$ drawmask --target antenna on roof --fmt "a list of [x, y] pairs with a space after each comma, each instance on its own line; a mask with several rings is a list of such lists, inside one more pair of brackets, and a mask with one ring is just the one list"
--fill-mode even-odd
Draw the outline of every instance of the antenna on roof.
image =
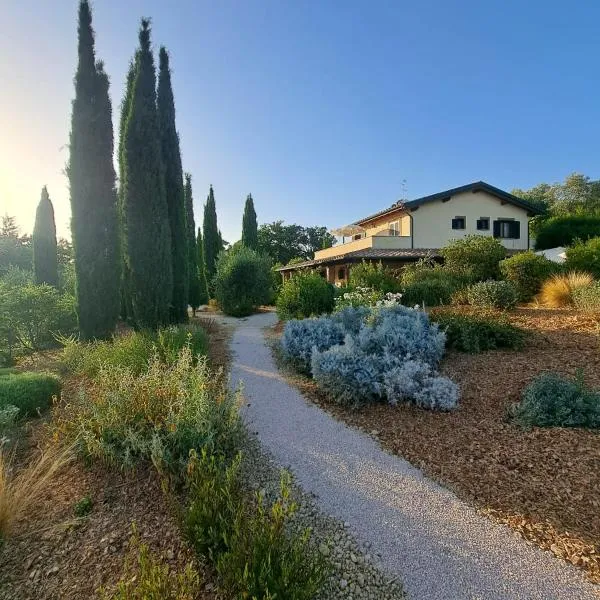
[[405, 177], [401, 182], [401, 192], [400, 197], [394, 204], [394, 206], [403, 205], [407, 198], [407, 181]]

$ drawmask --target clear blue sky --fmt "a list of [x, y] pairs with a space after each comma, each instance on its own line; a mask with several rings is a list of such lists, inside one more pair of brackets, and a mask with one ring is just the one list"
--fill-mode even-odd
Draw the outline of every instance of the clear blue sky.
[[[225, 238], [233, 242], [240, 236], [242, 207], [246, 194], [252, 191], [260, 223], [279, 219], [303, 224], [337, 226], [385, 207], [402, 195], [402, 180], [406, 179], [406, 196], [411, 198], [482, 179], [502, 188], [529, 187], [541, 181], [558, 181], [575, 170], [600, 177], [600, 89], [598, 72], [600, 4], [593, 2], [504, 1], [373, 1], [229, 0], [223, 1], [95, 0], [93, 5], [98, 54], [110, 75], [116, 126], [127, 66], [135, 47], [140, 16], [152, 16], [154, 47], [164, 44], [170, 50], [184, 167], [193, 174], [197, 222], [211, 182], [215, 188], [219, 222]], [[69, 215], [68, 188], [61, 172], [66, 160], [76, 49], [76, 0], [6, 0], [0, 25], [0, 211], [17, 215], [23, 230], [31, 230], [40, 187], [47, 183], [55, 205], [59, 234], [67, 234]]]

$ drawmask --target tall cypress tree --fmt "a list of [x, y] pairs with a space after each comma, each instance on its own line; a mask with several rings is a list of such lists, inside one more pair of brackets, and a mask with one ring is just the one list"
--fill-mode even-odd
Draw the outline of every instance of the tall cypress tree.
[[251, 194], [248, 194], [245, 205], [243, 217], [242, 230], [242, 244], [251, 249], [256, 250], [258, 246], [258, 231], [257, 218], [252, 197]]
[[41, 198], [36, 211], [36, 216], [33, 234], [33, 260], [35, 279], [36, 284], [41, 284], [45, 283], [58, 288], [58, 272], [56, 231], [53, 206], [48, 194], [46, 186], [43, 186], [41, 194]]
[[122, 154], [122, 170], [123, 182], [122, 213], [124, 237], [122, 243], [133, 319], [136, 326], [154, 328], [168, 323], [173, 284], [171, 250], [171, 237], [161, 155], [160, 132], [156, 100], [156, 81], [155, 64], [150, 45], [150, 25], [148, 20], [143, 19], [141, 23], [134, 81], [132, 86], [129, 110], [125, 126]]
[[218, 255], [222, 249], [222, 241], [220, 238], [220, 234], [217, 223], [216, 205], [212, 185], [211, 185], [204, 209], [203, 232], [203, 249], [206, 279], [210, 297], [212, 297], [214, 292], [214, 285], [213, 280], [216, 270], [216, 260]]
[[78, 64], [75, 79], [75, 98], [73, 102], [70, 139], [70, 155], [67, 169], [70, 187], [72, 219], [71, 224], [75, 261], [77, 304], [79, 326], [82, 337], [86, 339], [109, 336], [114, 330], [119, 312], [119, 285], [118, 230], [116, 204], [115, 173], [113, 163], [113, 145], [112, 110], [109, 94], [109, 80], [101, 63], [95, 64], [94, 36], [91, 11], [87, 0], [82, 0], [79, 5], [78, 48]]
[[198, 227], [196, 244], [197, 250], [198, 277], [199, 285], [199, 305], [207, 304], [209, 299], [208, 287], [207, 284], [205, 264], [203, 249], [203, 245], [202, 228]]
[[188, 316], [187, 309], [188, 305], [189, 281], [188, 245], [186, 231], [186, 214], [184, 196], [183, 174], [179, 139], [175, 122], [175, 109], [169, 64], [169, 56], [165, 48], [161, 46], [159, 54], [159, 72], [157, 98], [162, 157], [165, 171], [165, 186], [171, 235], [172, 268], [173, 276], [173, 287], [171, 311], [171, 321], [176, 322], [184, 322]]
[[188, 302], [194, 312], [201, 304], [206, 303], [206, 299], [201, 298], [201, 293], [199, 275], [198, 250], [197, 246], [195, 222], [193, 208], [193, 199], [191, 178], [191, 174], [186, 173], [184, 191], [186, 214], [186, 228], [187, 250], [188, 272], [189, 281], [188, 290]]

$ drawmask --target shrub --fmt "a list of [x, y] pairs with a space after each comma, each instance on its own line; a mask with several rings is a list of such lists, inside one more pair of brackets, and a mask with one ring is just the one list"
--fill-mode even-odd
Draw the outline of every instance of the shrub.
[[174, 365], [166, 365], [156, 357], [151, 358], [147, 370], [136, 376], [130, 369], [119, 366], [102, 365], [95, 380], [82, 389], [55, 417], [57, 431], [76, 441], [78, 449], [84, 456], [128, 467], [133, 466], [138, 460], [151, 459], [157, 467], [177, 473], [186, 462], [190, 450], [207, 447], [230, 455], [238, 443], [240, 428], [236, 397], [228, 390], [227, 383], [208, 368], [206, 358], [200, 358], [195, 366], [189, 347], [184, 347]]
[[446, 335], [446, 347], [468, 353], [479, 353], [483, 351], [502, 348], [518, 349], [522, 347], [525, 336], [525, 332], [521, 329], [510, 324], [508, 319], [494, 315], [487, 316], [483, 315], [459, 314], [447, 312], [438, 312], [431, 315], [432, 321], [436, 322]]
[[523, 392], [520, 403], [511, 408], [511, 414], [519, 423], [527, 427], [531, 426], [548, 427], [556, 426], [563, 427], [581, 427], [596, 428], [600, 427], [600, 392], [587, 389], [580, 372], [574, 380], [565, 378], [555, 373], [544, 373], [533, 380]]
[[60, 396], [61, 385], [60, 380], [51, 374], [31, 372], [7, 374], [0, 376], [0, 410], [10, 406], [16, 407], [19, 412], [14, 417], [34, 416], [51, 405], [53, 396]]
[[470, 305], [487, 308], [496, 308], [504, 310], [512, 309], [516, 305], [518, 297], [515, 286], [510, 281], [499, 281], [490, 280], [476, 283], [471, 286], [468, 291], [468, 297]]
[[337, 295], [335, 299], [335, 310], [338, 311], [342, 310], [348, 307], [373, 307], [383, 300], [384, 296], [383, 292], [378, 291], [369, 287], [358, 287], [356, 288], [349, 288], [340, 295]]
[[457, 288], [456, 282], [450, 278], [444, 278], [436, 278], [420, 280], [410, 284], [403, 288], [402, 295], [403, 303], [408, 306], [438, 306], [450, 303], [453, 295]]
[[566, 259], [565, 268], [577, 271], [588, 272], [596, 278], [600, 279], [600, 237], [594, 237], [584, 242], [580, 241], [576, 241], [573, 246], [566, 249]]
[[537, 255], [530, 251], [517, 254], [500, 262], [500, 270], [503, 277], [515, 285], [520, 302], [528, 302], [538, 293], [544, 280], [557, 271], [558, 266], [544, 256]]
[[581, 310], [600, 311], [600, 282], [596, 281], [587, 286], [577, 288], [572, 291], [572, 297], [575, 307]]
[[342, 343], [344, 339], [344, 332], [341, 325], [329, 318], [323, 317], [316, 319], [290, 320], [285, 325], [281, 341], [281, 346], [284, 356], [295, 368], [304, 373], [310, 373], [310, 366], [313, 347], [320, 351], [326, 350], [335, 345]]
[[565, 274], [556, 274], [545, 281], [542, 285], [539, 297], [541, 303], [551, 307], [558, 308], [573, 305], [573, 295], [577, 293], [576, 290], [590, 286], [593, 281], [592, 276], [587, 273], [577, 272], [573, 271]]
[[200, 580], [197, 572], [190, 563], [180, 572], [173, 571], [169, 565], [160, 558], [151, 553], [147, 545], [141, 542], [135, 529], [129, 543], [129, 550], [125, 562], [124, 573], [120, 580], [114, 593], [108, 593], [105, 588], [100, 588], [99, 595], [102, 600], [193, 600], [197, 598]]
[[313, 271], [306, 271], [294, 275], [284, 282], [277, 300], [277, 313], [280, 319], [285, 320], [296, 318], [300, 319], [332, 312], [334, 305], [334, 288], [320, 275]]
[[349, 277], [349, 282], [352, 287], [360, 288], [368, 288], [384, 294], [390, 292], [395, 292], [399, 291], [399, 282], [392, 271], [381, 263], [370, 262], [364, 261], [351, 267]]
[[537, 233], [535, 245], [536, 250], [541, 250], [571, 245], [576, 240], [587, 240], [591, 238], [597, 237], [600, 230], [600, 216], [592, 215], [574, 215], [572, 216], [562, 216], [552, 217], [546, 220], [540, 227]]
[[215, 297], [222, 311], [229, 315], [239, 317], [250, 315], [261, 305], [269, 302], [272, 296], [271, 283], [271, 266], [270, 259], [245, 246], [241, 246], [235, 250], [221, 253], [217, 261], [215, 280]]
[[367, 320], [373, 312], [368, 307], [364, 306], [360, 306], [354, 307], [350, 306], [336, 311], [331, 315], [330, 319], [341, 327], [343, 332], [354, 335], [357, 334], [361, 327]]
[[446, 268], [470, 275], [476, 280], [496, 279], [499, 275], [499, 262], [505, 258], [506, 250], [499, 240], [489, 236], [475, 235], [468, 235], [463, 238], [454, 241], [440, 250], [444, 259]]

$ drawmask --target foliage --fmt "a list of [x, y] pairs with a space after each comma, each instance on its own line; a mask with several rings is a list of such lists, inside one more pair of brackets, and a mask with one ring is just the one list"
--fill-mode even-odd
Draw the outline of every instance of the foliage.
[[85, 339], [108, 337], [114, 330], [119, 312], [119, 241], [115, 173], [113, 163], [113, 140], [112, 109], [109, 93], [109, 79], [101, 62], [95, 63], [94, 34], [91, 23], [91, 12], [88, 0], [81, 0], [79, 7], [79, 18], [78, 63], [75, 79], [75, 98], [73, 102], [67, 173], [69, 181], [72, 218], [71, 222], [76, 278], [77, 315], [81, 334]]
[[517, 291], [513, 283], [506, 281], [499, 281], [489, 280], [476, 283], [469, 287], [467, 294], [470, 305], [486, 308], [496, 308], [505, 310], [509, 310], [515, 307], [517, 303], [518, 297]]
[[186, 209], [184, 193], [183, 174], [179, 140], [175, 120], [175, 108], [169, 63], [169, 56], [165, 47], [161, 47], [159, 53], [159, 70], [157, 94], [157, 108], [161, 153], [163, 163], [165, 195], [168, 209], [172, 268], [172, 281], [171, 322], [178, 323], [187, 321], [188, 316], [187, 311], [188, 306], [189, 284], [188, 243], [186, 224]]
[[[281, 346], [284, 357], [299, 371], [309, 374], [310, 370], [313, 348], [319, 351], [323, 351], [343, 342], [345, 333], [340, 322], [335, 322], [330, 318], [322, 317], [315, 319], [305, 319], [299, 320], [293, 319], [286, 322], [281, 340]], [[347, 312], [343, 310], [341, 314]]]
[[432, 321], [437, 323], [446, 335], [446, 347], [468, 353], [479, 353], [483, 351], [502, 348], [518, 349], [522, 347], [525, 337], [525, 332], [521, 329], [510, 324], [507, 318], [494, 314], [465, 314], [442, 311], [430, 314]]
[[524, 302], [530, 301], [539, 291], [544, 280], [557, 271], [557, 265], [545, 257], [529, 251], [527, 252], [519, 253], [500, 262], [500, 270], [504, 279], [513, 283], [517, 291], [519, 301]]
[[285, 598], [302, 600], [314, 597], [326, 575], [324, 562], [309, 545], [309, 530], [298, 534], [290, 531], [288, 525], [296, 510], [295, 504], [291, 501], [289, 476], [282, 475], [280, 492], [269, 506], [262, 493], [258, 493], [252, 503], [244, 497], [240, 477], [240, 456], [230, 464], [222, 457], [203, 452], [199, 455], [193, 452], [188, 465], [188, 476], [190, 504], [186, 511], [185, 520], [188, 537], [200, 555], [207, 557], [214, 563], [223, 588], [234, 598]]
[[37, 207], [35, 223], [33, 235], [33, 264], [35, 276], [35, 283], [39, 285], [45, 283], [58, 289], [58, 271], [57, 248], [56, 231], [53, 206], [48, 194], [46, 186], [42, 188], [41, 198]]
[[379, 302], [383, 300], [384, 296], [383, 292], [377, 290], [370, 287], [359, 287], [353, 288], [348, 288], [348, 291], [343, 291], [342, 294], [335, 297], [335, 310], [337, 311], [342, 310], [348, 307], [361, 307], [359, 306], [370, 307], [375, 306]]
[[457, 288], [456, 283], [450, 278], [443, 278], [438, 277], [434, 278], [417, 281], [403, 287], [402, 295], [404, 305], [411, 306], [417, 305], [422, 306], [434, 306], [450, 304], [453, 295]]
[[567, 273], [553, 275], [542, 284], [539, 299], [541, 303], [547, 306], [558, 308], [572, 305], [574, 295], [577, 289], [586, 288], [592, 284], [593, 280], [591, 274], [576, 271], [572, 271]]
[[283, 280], [282, 275], [277, 269], [283, 266], [279, 262], [271, 266], [271, 288], [273, 293], [270, 304], [274, 304], [276, 301], [280, 291], [283, 284]]
[[528, 427], [532, 426], [545, 427], [581, 427], [596, 428], [600, 427], [600, 392], [590, 390], [585, 386], [582, 373], [578, 373], [576, 379], [567, 379], [555, 373], [549, 372], [538, 376], [527, 386], [523, 392], [520, 403], [512, 407], [511, 414], [522, 425]]
[[77, 517], [81, 518], [86, 516], [92, 511], [93, 507], [93, 503], [92, 499], [89, 495], [85, 495], [76, 502], [74, 508], [74, 512]]
[[253, 313], [260, 305], [268, 303], [272, 296], [271, 288], [270, 259], [242, 245], [239, 249], [221, 253], [217, 262], [217, 268], [215, 278], [215, 297], [220, 307], [226, 314], [238, 317], [246, 316]]
[[208, 304], [209, 300], [209, 293], [208, 288], [203, 250], [202, 228], [199, 227], [197, 233], [197, 253], [198, 271], [200, 294], [200, 304]]
[[11, 373], [4, 375], [0, 375], [0, 410], [12, 405], [20, 410], [14, 417], [34, 416], [51, 405], [53, 397], [60, 395], [61, 387], [60, 380], [55, 376], [48, 373], [25, 372], [21, 373]]
[[284, 282], [276, 302], [277, 312], [280, 319], [284, 320], [317, 316], [326, 313], [330, 313], [334, 307], [334, 291], [333, 286], [317, 273], [313, 271], [303, 271], [295, 274]]
[[17, 471], [13, 469], [12, 457], [8, 457], [0, 445], [0, 543], [12, 533], [17, 522], [42, 500], [53, 477], [73, 459], [72, 447], [62, 448], [54, 443], [38, 457], [29, 461], [25, 466]]
[[209, 295], [212, 298], [215, 292], [214, 277], [216, 273], [216, 267], [217, 259], [222, 249], [222, 242], [220, 233], [217, 223], [216, 205], [213, 188], [211, 184], [204, 209], [203, 232], [203, 256], [205, 273]]
[[446, 268], [470, 274], [474, 280], [480, 280], [493, 279], [499, 277], [499, 262], [506, 256], [506, 250], [499, 240], [489, 236], [477, 235], [468, 235], [463, 238], [452, 241], [440, 251], [444, 259]]
[[57, 432], [75, 441], [78, 449], [84, 456], [131, 468], [140, 460], [151, 459], [158, 469], [180, 473], [187, 460], [190, 450], [207, 448], [211, 451], [231, 454], [237, 446], [240, 433], [240, 423], [235, 395], [231, 393], [222, 377], [216, 376], [208, 367], [206, 358], [200, 358], [195, 365], [190, 348], [184, 347], [173, 365], [166, 365], [156, 356], [151, 359], [146, 371], [136, 375], [129, 369], [108, 364], [101, 367], [95, 379], [80, 390], [55, 417]]
[[131, 89], [121, 157], [124, 178], [121, 214], [124, 236], [122, 241], [127, 283], [127, 292], [134, 322], [137, 327], [156, 328], [169, 322], [173, 287], [172, 254], [169, 218], [161, 153], [160, 128], [157, 106], [155, 65], [150, 42], [150, 26], [148, 20], [142, 19], [135, 62], [135, 74]]
[[173, 571], [169, 564], [152, 553], [146, 544], [140, 542], [139, 536], [135, 529], [129, 543], [129, 551], [125, 561], [124, 573], [120, 580], [114, 593], [109, 594], [105, 588], [100, 588], [100, 599], [105, 600], [193, 600], [197, 599], [200, 580], [198, 573], [191, 564], [187, 564], [184, 570], [180, 572]]
[[330, 320], [334, 323], [338, 324], [346, 334], [354, 335], [358, 333], [361, 327], [367, 320], [371, 318], [373, 312], [370, 307], [364, 306], [360, 306], [354, 307], [350, 306], [336, 311], [330, 316]]
[[600, 311], [600, 281], [595, 281], [587, 286], [576, 288], [572, 290], [572, 299], [575, 307], [581, 310]]
[[72, 338], [65, 338], [63, 342], [65, 346], [61, 359], [66, 368], [72, 372], [94, 378], [102, 368], [107, 366], [125, 369], [136, 375], [146, 371], [152, 358], [155, 357], [170, 366], [177, 362], [180, 350], [185, 347], [189, 347], [194, 361], [200, 356], [206, 356], [208, 349], [208, 338], [203, 328], [192, 325], [179, 325], [156, 331], [147, 330], [132, 332], [116, 337], [111, 341], [100, 341], [89, 343], [81, 343]]
[[581, 215], [560, 216], [552, 217], [545, 221], [537, 233], [535, 244], [536, 250], [541, 250], [558, 247], [569, 246], [577, 240], [581, 240], [586, 241], [591, 238], [597, 237], [600, 230], [600, 214], [591, 215], [587, 214], [579, 214]]
[[241, 241], [244, 246], [251, 249], [256, 250], [258, 249], [258, 232], [257, 219], [252, 196], [250, 193], [247, 197], [244, 210], [242, 226], [242, 236]]
[[16, 222], [15, 218], [5, 214], [2, 218], [2, 223], [0, 227], [0, 277], [4, 276], [9, 268], [12, 267], [27, 271], [31, 270], [33, 260], [31, 238], [28, 236], [21, 236]]
[[[565, 267], [570, 270], [587, 272], [593, 275], [595, 278], [600, 279], [600, 237], [589, 238], [586, 242], [578, 240], [570, 247], [566, 249], [566, 260]], [[600, 227], [596, 232], [600, 234]]]
[[329, 233], [326, 227], [321, 226], [313, 227], [304, 227], [296, 224], [286, 225], [281, 220], [272, 223], [262, 224], [258, 229], [258, 250], [270, 256], [273, 262], [287, 265], [294, 258], [300, 258], [304, 261], [313, 258], [315, 252], [323, 248], [324, 243], [330, 246], [336, 243], [336, 238]]
[[350, 269], [349, 280], [350, 286], [357, 287], [370, 288], [378, 292], [386, 293], [391, 292], [398, 292], [400, 288], [399, 282], [390, 269], [381, 263], [368, 262], [364, 260]]
[[[186, 221], [187, 255], [189, 283], [188, 284], [188, 303], [194, 312], [200, 306], [208, 301], [203, 261], [199, 263], [199, 258], [201, 258], [201, 236], [200, 239], [200, 246], [197, 245], [194, 215], [191, 174], [185, 172], [184, 198], [186, 214]], [[203, 286], [201, 283], [199, 266], [202, 265], [202, 278]]]

